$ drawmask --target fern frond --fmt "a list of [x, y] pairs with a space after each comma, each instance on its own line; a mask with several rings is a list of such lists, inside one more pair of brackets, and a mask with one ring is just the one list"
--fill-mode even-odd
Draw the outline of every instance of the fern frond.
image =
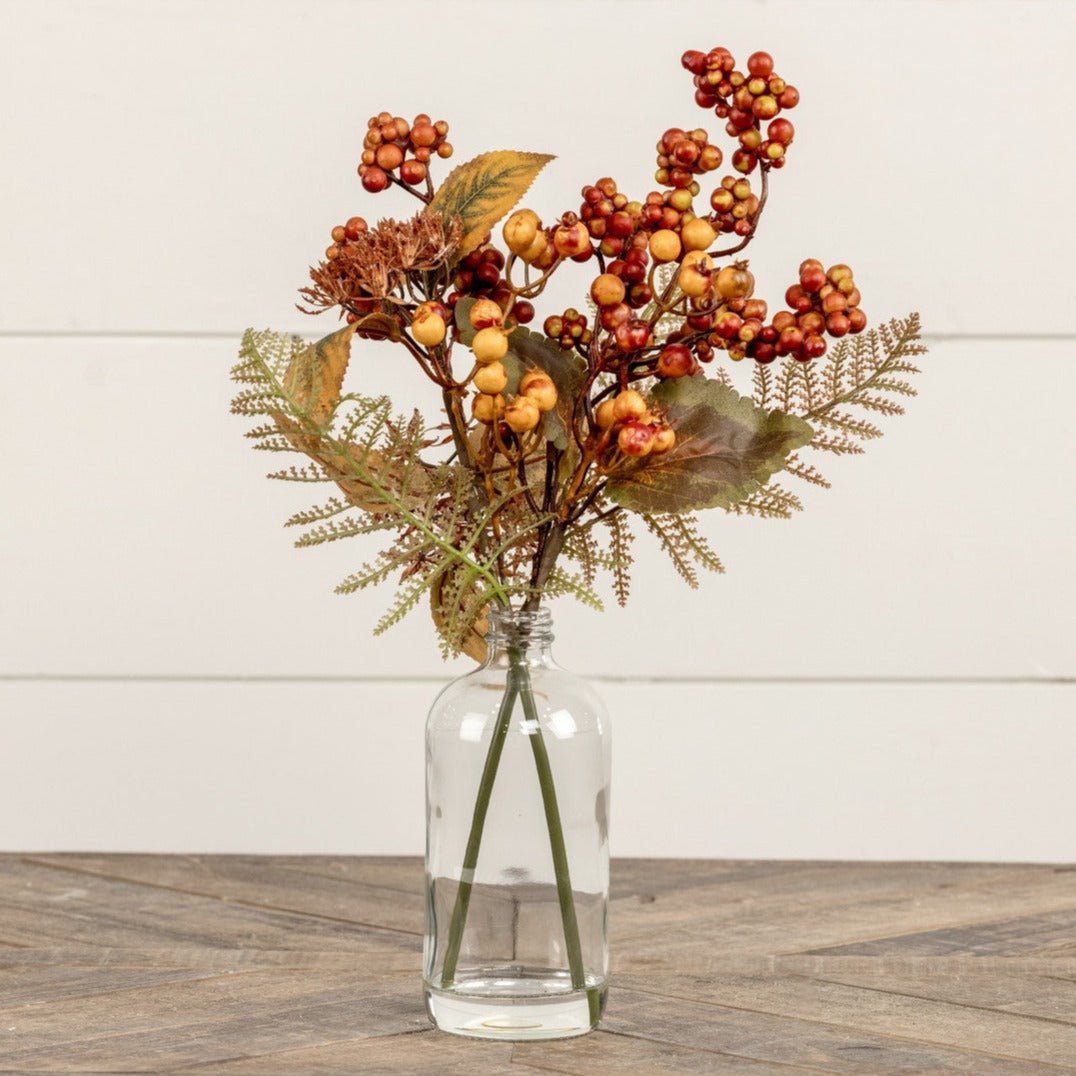
[[295, 513], [284, 522], [284, 527], [304, 526], [319, 522], [353, 509], [353, 505], [333, 496], [325, 504], [303, 511]]
[[274, 480], [291, 481], [310, 483], [329, 482], [333, 480], [322, 467], [315, 463], [310, 463], [300, 467], [294, 466], [275, 472], [269, 473], [267, 477]]
[[355, 516], [343, 521], [330, 521], [314, 527], [300, 536], [294, 543], [296, 548], [307, 548], [346, 538], [362, 536], [388, 530], [397, 530], [399, 526], [398, 522], [390, 517], [368, 516]]
[[574, 598], [581, 603], [599, 612], [604, 611], [604, 605], [599, 596], [585, 580], [582, 576], [557, 567], [553, 571], [548, 578], [545, 589], [547, 596], [554, 597], [569, 596]]
[[797, 496], [777, 483], [771, 481], [758, 489], [747, 498], [734, 505], [728, 510], [734, 514], [767, 518], [789, 519], [795, 512], [802, 510], [803, 505]]
[[720, 560], [700, 531], [697, 516], [692, 513], [678, 513], [662, 515], [643, 515], [644, 524], [658, 539], [663, 549], [670, 558], [675, 569], [692, 589], [697, 589], [699, 582], [696, 565], [713, 572], [723, 573], [724, 569]]
[[604, 521], [611, 531], [611, 541], [610, 552], [612, 557], [613, 587], [618, 603], [622, 607], [626, 605], [630, 589], [630, 568], [633, 562], [630, 547], [634, 539], [624, 512], [614, 511], [605, 517]]
[[820, 473], [816, 467], [801, 460], [795, 452], [786, 459], [784, 471], [805, 481], [823, 488], [831, 488], [830, 482]]

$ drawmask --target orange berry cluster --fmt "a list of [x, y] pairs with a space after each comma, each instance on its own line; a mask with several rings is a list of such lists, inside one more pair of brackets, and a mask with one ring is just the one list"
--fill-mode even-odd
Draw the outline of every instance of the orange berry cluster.
[[368, 232], [369, 228], [365, 219], [358, 216], [350, 217], [346, 224], [334, 226], [331, 231], [332, 244], [325, 250], [325, 256], [328, 261], [335, 261], [347, 245], [358, 240], [359, 236]]
[[445, 159], [452, 155], [453, 147], [445, 140], [450, 126], [443, 120], [432, 122], [428, 115], [419, 113], [410, 124], [401, 117], [382, 112], [369, 118], [358, 173], [366, 190], [372, 193], [380, 192], [390, 185], [390, 175], [398, 172], [399, 181], [411, 187], [427, 180], [428, 163], [434, 155]]
[[750, 235], [754, 230], [755, 218], [759, 208], [759, 198], [753, 193], [750, 181], [744, 177], [730, 176], [723, 177], [721, 185], [712, 192], [710, 202], [713, 212], [710, 219], [716, 229], [724, 233], [733, 232], [742, 237]]
[[717, 146], [710, 144], [708, 133], [700, 127], [688, 132], [678, 128], [668, 128], [657, 143], [657, 169], [654, 180], [661, 185], [679, 189], [689, 189], [695, 181], [694, 176], [715, 170], [723, 161], [722, 151]]
[[[735, 59], [726, 47], [716, 47], [705, 53], [692, 49], [683, 54], [681, 63], [694, 77], [696, 103], [705, 108], [712, 108], [718, 117], [726, 120], [726, 130], [730, 136], [738, 138], [741, 147], [733, 154], [732, 165], [738, 171], [748, 175], [761, 162], [764, 167], [782, 168], [786, 152], [794, 137], [794, 126], [779, 114], [799, 103], [799, 92], [774, 72], [774, 60], [768, 52], [755, 52], [748, 59], [746, 73], [736, 69]], [[761, 129], [763, 122], [768, 124], [765, 138]]]
[[644, 397], [638, 391], [628, 388], [620, 391], [616, 396], [602, 401], [594, 411], [594, 421], [611, 455], [620, 452], [629, 458], [640, 458], [648, 455], [668, 452], [676, 444], [676, 435], [662, 413], [650, 409]]

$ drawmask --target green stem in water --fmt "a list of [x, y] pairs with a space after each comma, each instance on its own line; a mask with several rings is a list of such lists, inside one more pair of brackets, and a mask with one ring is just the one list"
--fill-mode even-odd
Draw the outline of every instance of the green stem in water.
[[553, 775], [527, 668], [522, 662], [516, 669], [519, 680], [518, 688], [525, 714], [532, 727], [530, 738], [536, 766], [550, 841], [559, 903], [565, 937], [572, 988], [586, 990], [591, 1023], [596, 1024], [600, 1016], [600, 997], [597, 988], [587, 989], [581, 942], [567, 853]]
[[512, 664], [485, 761], [477, 795], [458, 889], [449, 928], [449, 935], [441, 979], [442, 989], [450, 988], [455, 977], [484, 827], [497, 771], [510, 725], [511, 717], [519, 691], [516, 674], [520, 661], [519, 651], [510, 650]]

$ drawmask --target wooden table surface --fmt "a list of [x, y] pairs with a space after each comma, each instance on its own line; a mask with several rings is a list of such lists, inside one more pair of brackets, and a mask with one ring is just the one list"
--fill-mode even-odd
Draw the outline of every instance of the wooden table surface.
[[1018, 1073], [1076, 1071], [1076, 867], [641, 860], [614, 863], [611, 921], [614, 967], [609, 1007], [600, 1032], [567, 1041], [523, 1044], [476, 1042], [434, 1032], [426, 1022], [419, 980], [423, 907], [421, 863], [411, 858], [82, 855], [0, 855], [0, 1072], [424, 1073], [891, 1072]]

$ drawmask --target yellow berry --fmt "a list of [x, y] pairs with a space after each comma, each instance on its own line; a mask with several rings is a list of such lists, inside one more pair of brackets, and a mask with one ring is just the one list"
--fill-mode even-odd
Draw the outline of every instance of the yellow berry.
[[681, 252], [681, 241], [679, 236], [673, 231], [669, 229], [662, 229], [653, 233], [649, 241], [649, 249], [656, 262], [668, 262], [676, 260]]
[[503, 312], [500, 306], [492, 300], [487, 298], [479, 298], [471, 305], [468, 316], [472, 327], [481, 329], [503, 325]]
[[640, 393], [631, 389], [625, 389], [616, 396], [613, 402], [614, 406], [613, 413], [617, 422], [625, 422], [639, 419], [646, 413], [647, 409], [646, 401]]
[[513, 431], [518, 434], [529, 432], [537, 426], [541, 418], [540, 411], [534, 401], [525, 396], [518, 396], [505, 407], [504, 420]]
[[540, 220], [536, 213], [528, 209], [521, 209], [511, 214], [503, 226], [502, 233], [505, 242], [510, 251], [518, 255], [524, 255], [535, 239], [540, 227]]
[[478, 369], [475, 373], [473, 380], [474, 387], [482, 394], [493, 395], [501, 393], [505, 387], [508, 379], [505, 368], [501, 362], [494, 361]]
[[677, 279], [677, 285], [685, 295], [696, 298], [706, 294], [712, 288], [712, 258], [700, 251], [689, 252], [701, 256], [690, 260], [686, 259], [679, 272]]
[[521, 380], [520, 387], [520, 394], [533, 401], [541, 412], [545, 413], [553, 409], [556, 405], [558, 397], [557, 390], [551, 378], [539, 371], [532, 371]]
[[670, 427], [665, 426], [655, 430], [651, 451], [655, 454], [661, 454], [666, 452], [674, 447], [676, 440], [676, 436], [674, 430]]
[[625, 286], [621, 278], [611, 273], [603, 273], [593, 280], [590, 291], [591, 297], [598, 307], [612, 306], [618, 304], [624, 300], [626, 292]]
[[495, 396], [479, 394], [474, 397], [472, 404], [472, 412], [476, 420], [487, 425], [504, 414], [505, 408], [505, 398], [500, 395]]
[[548, 239], [544, 231], [538, 231], [529, 247], [519, 255], [524, 262], [529, 264], [535, 261], [544, 254], [548, 246]]
[[498, 361], [506, 355], [508, 348], [508, 337], [502, 329], [495, 327], [482, 328], [477, 332], [472, 342], [471, 347], [477, 362], [483, 365]]
[[594, 413], [595, 422], [599, 429], [606, 430], [611, 428], [616, 424], [615, 407], [615, 402], [611, 399], [606, 399], [600, 403]]
[[717, 274], [716, 287], [718, 294], [725, 299], [732, 299], [745, 298], [751, 295], [754, 289], [754, 277], [748, 270], [734, 266], [726, 266]]
[[706, 251], [715, 241], [718, 235], [709, 222], [702, 218], [695, 218], [682, 226], [681, 233], [681, 240], [684, 247], [687, 251], [701, 250]]
[[411, 323], [412, 334], [418, 343], [427, 347], [439, 345], [444, 339], [446, 334], [446, 323], [440, 313], [430, 304], [422, 304], [415, 311]]

